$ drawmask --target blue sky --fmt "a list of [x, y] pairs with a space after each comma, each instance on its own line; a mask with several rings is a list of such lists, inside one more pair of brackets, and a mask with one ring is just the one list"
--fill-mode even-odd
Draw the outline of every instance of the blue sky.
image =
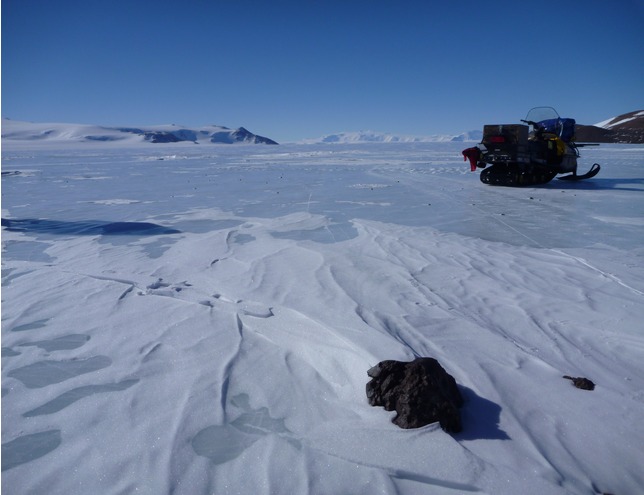
[[123, 125], [167, 124], [243, 126], [256, 133], [284, 142], [344, 131], [370, 130], [408, 135], [455, 133], [481, 128], [484, 123], [516, 123], [532, 106], [551, 105], [563, 115], [588, 124], [644, 107], [644, 0], [445, 1], [365, 0], [227, 0], [100, 0], [2, 0], [2, 116], [18, 120]]

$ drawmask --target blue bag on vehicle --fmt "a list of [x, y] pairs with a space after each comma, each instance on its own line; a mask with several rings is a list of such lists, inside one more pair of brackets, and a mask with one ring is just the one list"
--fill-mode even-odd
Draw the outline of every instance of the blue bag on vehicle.
[[569, 142], [574, 140], [576, 119], [566, 118], [557, 118], [555, 119], [549, 119], [538, 122], [539, 126], [541, 126], [544, 132], [555, 134], [565, 142]]

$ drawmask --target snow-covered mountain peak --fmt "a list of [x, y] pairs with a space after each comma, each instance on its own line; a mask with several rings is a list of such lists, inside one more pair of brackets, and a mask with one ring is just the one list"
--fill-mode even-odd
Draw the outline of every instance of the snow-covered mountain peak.
[[269, 138], [254, 134], [243, 127], [232, 129], [223, 126], [213, 125], [194, 128], [172, 124], [144, 126], [132, 126], [112, 127], [82, 124], [50, 123], [35, 123], [2, 119], [2, 139], [24, 142], [38, 142], [43, 141], [48, 143], [65, 142], [117, 142], [121, 144], [193, 142], [199, 144], [233, 144], [237, 143], [254, 144], [278, 144]]

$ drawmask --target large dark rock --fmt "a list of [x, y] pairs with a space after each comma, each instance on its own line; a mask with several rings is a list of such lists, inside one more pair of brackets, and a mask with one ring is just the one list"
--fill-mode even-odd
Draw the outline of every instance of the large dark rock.
[[444, 431], [455, 433], [462, 430], [459, 408], [464, 403], [454, 378], [443, 369], [435, 358], [418, 358], [411, 362], [403, 362], [391, 360], [383, 361], [366, 372], [372, 378], [366, 386], [366, 392], [370, 405], [383, 407], [388, 411], [396, 410], [397, 414], [393, 421], [397, 425], [405, 429], [421, 427], [438, 421]]

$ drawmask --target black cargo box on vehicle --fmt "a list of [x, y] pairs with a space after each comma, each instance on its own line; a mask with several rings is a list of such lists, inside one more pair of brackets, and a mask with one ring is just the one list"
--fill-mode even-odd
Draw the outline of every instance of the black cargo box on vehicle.
[[527, 144], [529, 133], [529, 128], [527, 125], [519, 124], [504, 124], [502, 125], [486, 125], [484, 126], [482, 143], [487, 146], [489, 145], [502, 144]]

